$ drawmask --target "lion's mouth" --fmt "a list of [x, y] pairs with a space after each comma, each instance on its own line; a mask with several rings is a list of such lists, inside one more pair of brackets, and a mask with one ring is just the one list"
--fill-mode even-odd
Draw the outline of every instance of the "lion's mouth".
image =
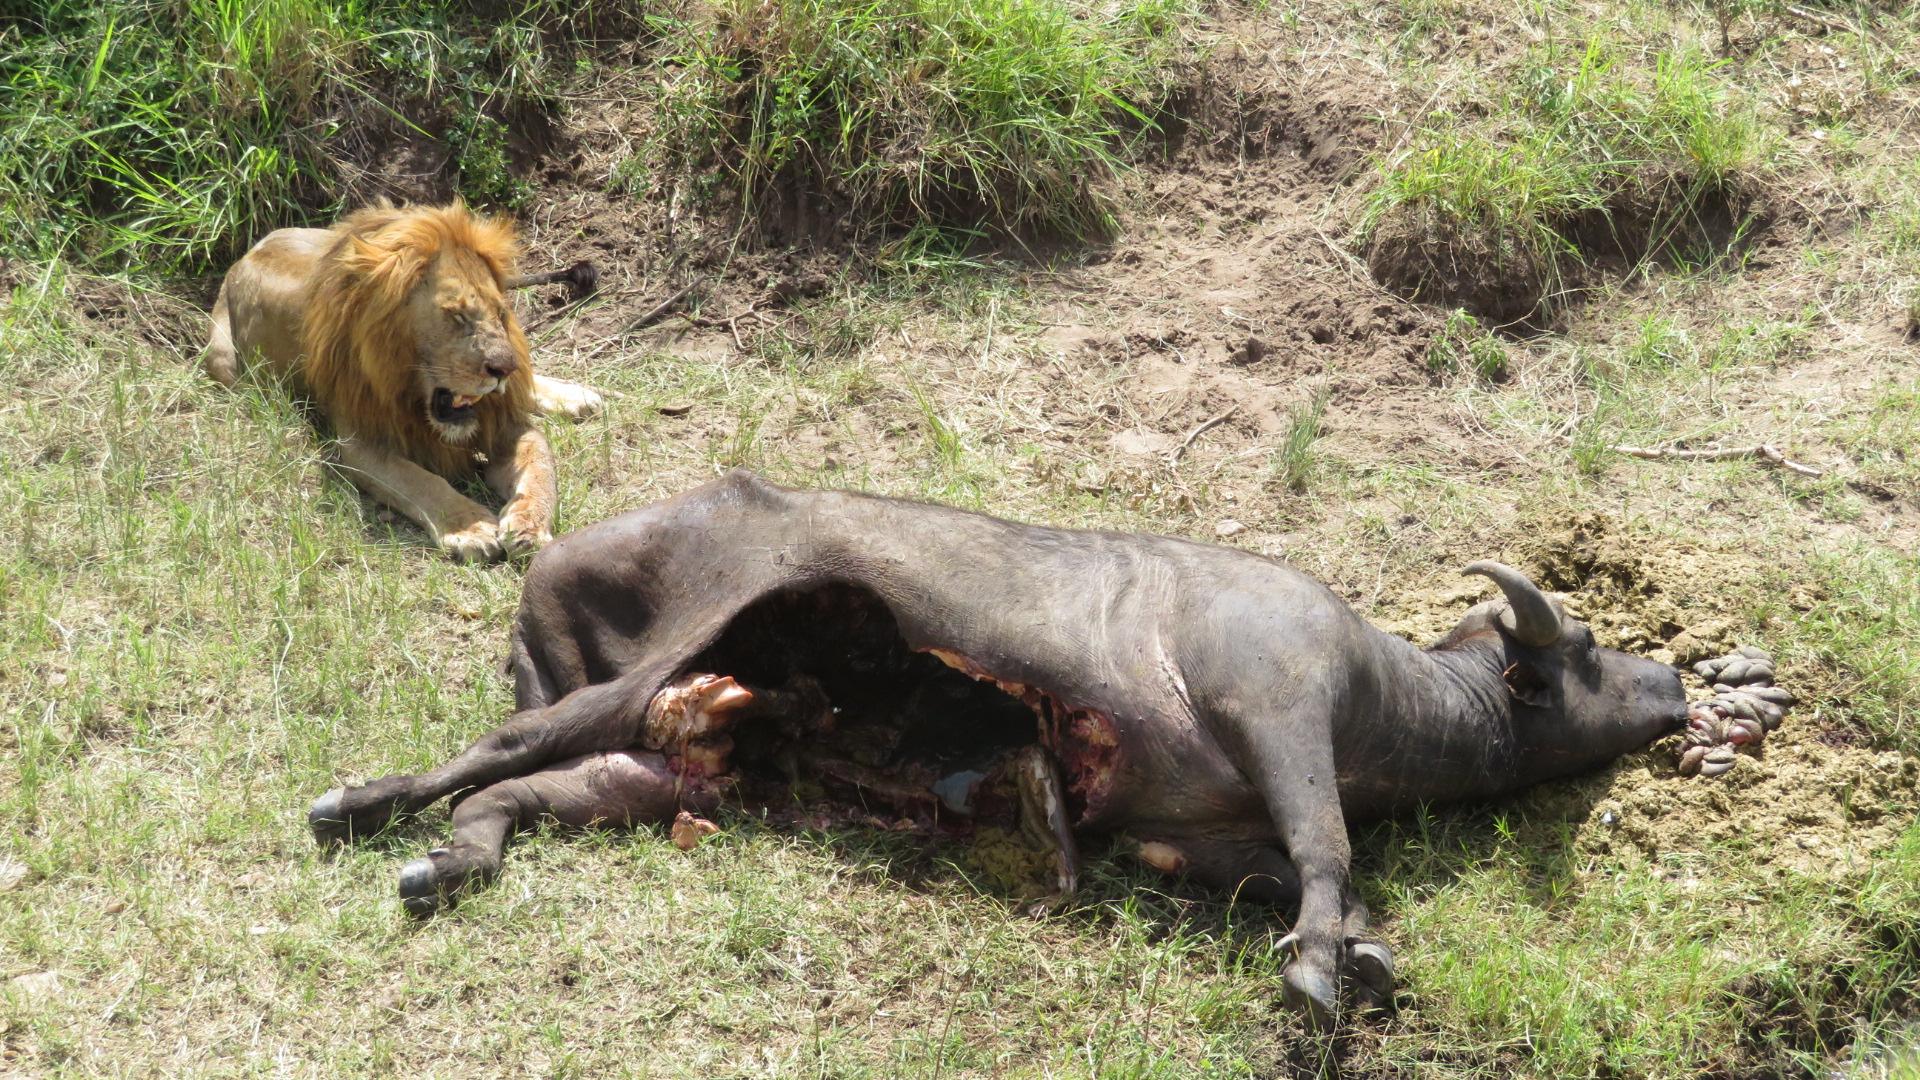
[[445, 387], [434, 389], [430, 402], [430, 411], [435, 421], [447, 425], [462, 425], [475, 420], [475, 407], [481, 397], [473, 395], [456, 395]]

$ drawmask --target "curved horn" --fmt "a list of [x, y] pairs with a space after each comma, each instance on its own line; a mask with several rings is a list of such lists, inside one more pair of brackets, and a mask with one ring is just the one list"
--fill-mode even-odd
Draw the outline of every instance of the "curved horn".
[[1523, 574], [1501, 563], [1483, 560], [1472, 563], [1463, 569], [1463, 575], [1481, 575], [1493, 580], [1507, 597], [1512, 624], [1507, 627], [1518, 642], [1531, 647], [1544, 647], [1558, 641], [1562, 633], [1561, 617], [1545, 594]]

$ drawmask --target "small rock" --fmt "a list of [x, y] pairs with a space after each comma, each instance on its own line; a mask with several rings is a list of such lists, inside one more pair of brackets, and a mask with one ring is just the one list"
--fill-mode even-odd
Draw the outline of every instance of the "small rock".
[[1223, 519], [1216, 524], [1215, 531], [1218, 537], [1225, 539], [1237, 536], [1247, 531], [1247, 526], [1234, 519]]
[[12, 860], [0, 860], [0, 892], [10, 891], [23, 883], [27, 877], [28, 869], [24, 863]]
[[10, 980], [8, 984], [9, 988], [20, 995], [31, 998], [43, 997], [59, 992], [62, 983], [57, 972], [51, 971], [41, 971], [18, 976]]

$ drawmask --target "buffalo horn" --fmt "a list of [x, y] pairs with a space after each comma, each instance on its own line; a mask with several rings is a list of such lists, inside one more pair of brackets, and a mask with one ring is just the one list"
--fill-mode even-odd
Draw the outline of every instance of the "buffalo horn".
[[1559, 640], [1562, 630], [1560, 615], [1546, 595], [1523, 574], [1503, 564], [1492, 561], [1477, 561], [1463, 569], [1462, 574], [1484, 576], [1494, 581], [1506, 596], [1512, 623], [1507, 628], [1520, 643], [1532, 647], [1545, 647]]

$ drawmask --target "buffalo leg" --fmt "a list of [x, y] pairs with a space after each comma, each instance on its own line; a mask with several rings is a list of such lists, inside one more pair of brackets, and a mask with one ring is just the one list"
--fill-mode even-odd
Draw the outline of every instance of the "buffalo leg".
[[610, 682], [584, 687], [547, 708], [522, 713], [485, 736], [449, 762], [426, 773], [384, 777], [357, 788], [336, 788], [319, 797], [309, 811], [309, 826], [321, 842], [340, 842], [377, 831], [398, 815], [414, 813], [453, 793], [532, 773], [550, 763], [590, 752], [617, 750], [637, 745], [647, 702], [661, 680], [652, 671], [636, 671]]
[[[1166, 874], [1185, 875], [1206, 886], [1228, 893], [1233, 898], [1285, 908], [1297, 907], [1303, 894], [1299, 872], [1283, 852], [1267, 844], [1221, 841], [1198, 837], [1141, 840], [1137, 852], [1142, 861]], [[1343, 929], [1345, 952], [1342, 971], [1360, 1006], [1370, 1009], [1383, 1007], [1391, 1001], [1394, 968], [1391, 952], [1367, 929], [1368, 913], [1364, 902], [1351, 892], [1347, 899]]]
[[1338, 977], [1344, 962], [1350, 871], [1350, 846], [1336, 784], [1331, 735], [1323, 712], [1317, 725], [1297, 710], [1287, 722], [1262, 725], [1255, 729], [1264, 736], [1251, 746], [1258, 769], [1257, 782], [1289, 858], [1299, 874], [1301, 895], [1299, 914], [1289, 938], [1297, 953], [1283, 971], [1282, 995], [1289, 1005], [1301, 1010], [1310, 1029], [1330, 1031], [1338, 1018]]
[[400, 872], [399, 893], [409, 914], [426, 917], [466, 892], [490, 883], [501, 871], [504, 846], [511, 834], [544, 818], [569, 826], [623, 828], [669, 820], [683, 807], [703, 813], [711, 812], [719, 798], [710, 788], [686, 788], [661, 754], [643, 751], [589, 753], [528, 775], [496, 783], [462, 800], [453, 813], [453, 835], [450, 843], [406, 864]]
[[1150, 867], [1170, 875], [1185, 875], [1205, 886], [1227, 893], [1233, 898], [1282, 907], [1295, 907], [1302, 897], [1298, 871], [1282, 852], [1267, 844], [1222, 841], [1198, 837], [1141, 840], [1136, 855]]

